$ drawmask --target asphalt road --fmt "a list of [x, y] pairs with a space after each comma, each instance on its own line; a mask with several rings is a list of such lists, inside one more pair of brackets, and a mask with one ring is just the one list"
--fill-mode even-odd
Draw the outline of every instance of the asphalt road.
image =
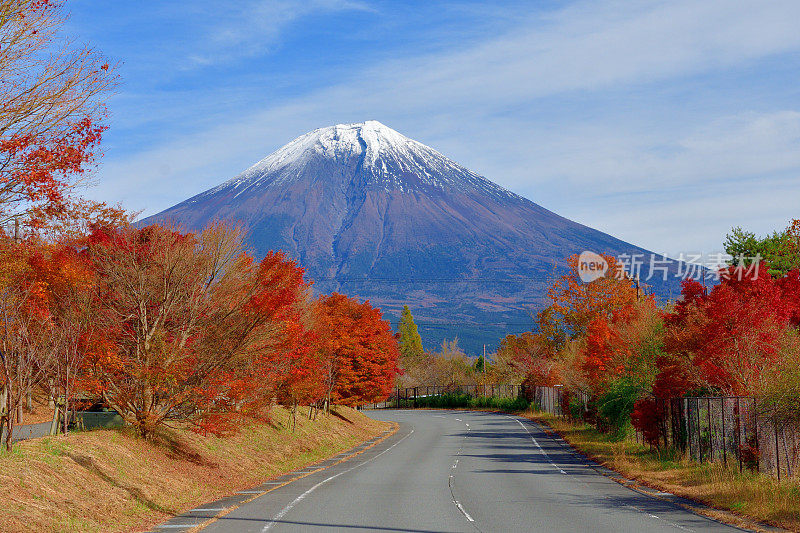
[[610, 480], [558, 439], [547, 435], [537, 423], [501, 414], [454, 411], [368, 411], [373, 418], [400, 422], [398, 433], [344, 462], [325, 468], [280, 487], [288, 478], [273, 481], [273, 490], [243, 505], [235, 500], [269, 488], [269, 484], [203, 507], [160, 526], [159, 531], [188, 529], [228, 506], [239, 506], [203, 529], [206, 533], [374, 531], [451, 532], [540, 531], [643, 532], [680, 531], [727, 532], [740, 530], [696, 515], [669, 501], [641, 494]]

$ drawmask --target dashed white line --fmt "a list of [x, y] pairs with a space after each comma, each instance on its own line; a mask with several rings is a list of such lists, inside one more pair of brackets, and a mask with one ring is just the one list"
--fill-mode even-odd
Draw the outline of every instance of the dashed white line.
[[623, 506], [634, 510], [638, 512], [646, 515], [651, 518], [655, 519], [660, 520], [671, 526], [681, 530], [690, 532], [694, 531], [681, 525], [659, 517], [648, 512], [642, 509], [632, 505], [623, 503]]

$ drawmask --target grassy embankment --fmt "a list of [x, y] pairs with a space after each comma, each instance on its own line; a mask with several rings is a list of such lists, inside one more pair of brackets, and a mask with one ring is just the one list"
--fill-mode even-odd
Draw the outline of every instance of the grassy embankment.
[[[794, 531], [800, 531], [800, 479], [778, 481], [772, 477], [745, 470], [740, 474], [738, 462], [732, 459], [727, 467], [720, 463], [698, 463], [675, 451], [653, 450], [631, 438], [617, 440], [587, 424], [575, 423], [548, 415], [528, 413], [523, 415], [548, 425], [574, 447], [598, 462], [643, 485], [672, 493], [716, 508], [730, 511], [737, 515]], [[731, 517], [716, 516], [727, 521]]]
[[390, 426], [386, 423], [374, 421], [354, 410], [338, 407], [337, 414], [311, 421], [298, 415], [296, 431], [291, 431], [289, 412], [281, 408], [272, 410], [272, 424], [253, 424], [230, 437], [201, 436], [186, 430], [167, 430], [151, 442], [138, 439], [127, 430], [93, 431], [16, 443], [13, 453], [0, 452], [0, 531], [71, 532], [75, 531], [100, 532], [145, 530], [170, 516], [242, 489], [249, 488], [271, 477], [297, 469], [348, 449], [380, 433]]

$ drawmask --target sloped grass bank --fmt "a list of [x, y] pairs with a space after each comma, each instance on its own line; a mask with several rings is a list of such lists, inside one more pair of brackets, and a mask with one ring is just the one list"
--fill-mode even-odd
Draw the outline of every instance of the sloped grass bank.
[[[644, 485], [694, 500], [716, 508], [730, 511], [737, 515], [790, 530], [800, 532], [800, 479], [778, 481], [772, 477], [745, 470], [740, 474], [738, 462], [730, 461], [727, 467], [719, 463], [697, 463], [673, 451], [662, 451], [654, 450], [631, 439], [618, 440], [612, 436], [599, 432], [591, 426], [541, 414], [532, 415], [528, 412], [519, 414], [544, 423], [549, 426], [573, 446], [596, 461]], [[728, 522], [731, 517], [714, 516]]]
[[126, 430], [103, 430], [53, 437], [18, 443], [12, 453], [0, 453], [0, 532], [104, 532], [145, 530], [173, 515], [239, 490], [251, 487], [271, 477], [297, 469], [348, 449], [386, 430], [391, 425], [373, 420], [352, 409], [337, 407], [334, 414], [312, 421], [298, 414], [296, 430], [291, 432], [291, 415], [283, 408], [273, 409], [271, 424], [251, 424], [231, 437], [202, 436], [183, 429], [166, 431], [152, 442], [139, 439]]

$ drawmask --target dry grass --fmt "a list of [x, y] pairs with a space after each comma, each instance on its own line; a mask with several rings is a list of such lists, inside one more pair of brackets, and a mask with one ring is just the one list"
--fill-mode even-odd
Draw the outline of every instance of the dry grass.
[[739, 473], [738, 463], [732, 460], [727, 468], [723, 464], [696, 463], [674, 452], [656, 451], [629, 438], [618, 442], [587, 425], [571, 423], [565, 420], [546, 415], [536, 415], [532, 417], [549, 425], [577, 449], [604, 465], [641, 484], [676, 494], [745, 517], [794, 531], [800, 531], [800, 479], [778, 481], [772, 477], [746, 471]]
[[169, 430], [152, 442], [138, 439], [125, 430], [93, 431], [18, 443], [12, 453], [0, 452], [0, 491], [3, 495], [0, 511], [0, 531], [73, 532], [139, 531], [161, 522], [169, 516], [242, 489], [251, 487], [271, 477], [300, 468], [349, 448], [384, 431], [389, 424], [374, 421], [351, 409], [338, 407], [340, 416], [319, 417], [315, 422], [299, 415], [295, 433], [289, 429], [289, 415], [285, 409], [275, 408], [271, 425], [253, 424], [232, 437], [222, 438], [198, 435], [185, 430]]

